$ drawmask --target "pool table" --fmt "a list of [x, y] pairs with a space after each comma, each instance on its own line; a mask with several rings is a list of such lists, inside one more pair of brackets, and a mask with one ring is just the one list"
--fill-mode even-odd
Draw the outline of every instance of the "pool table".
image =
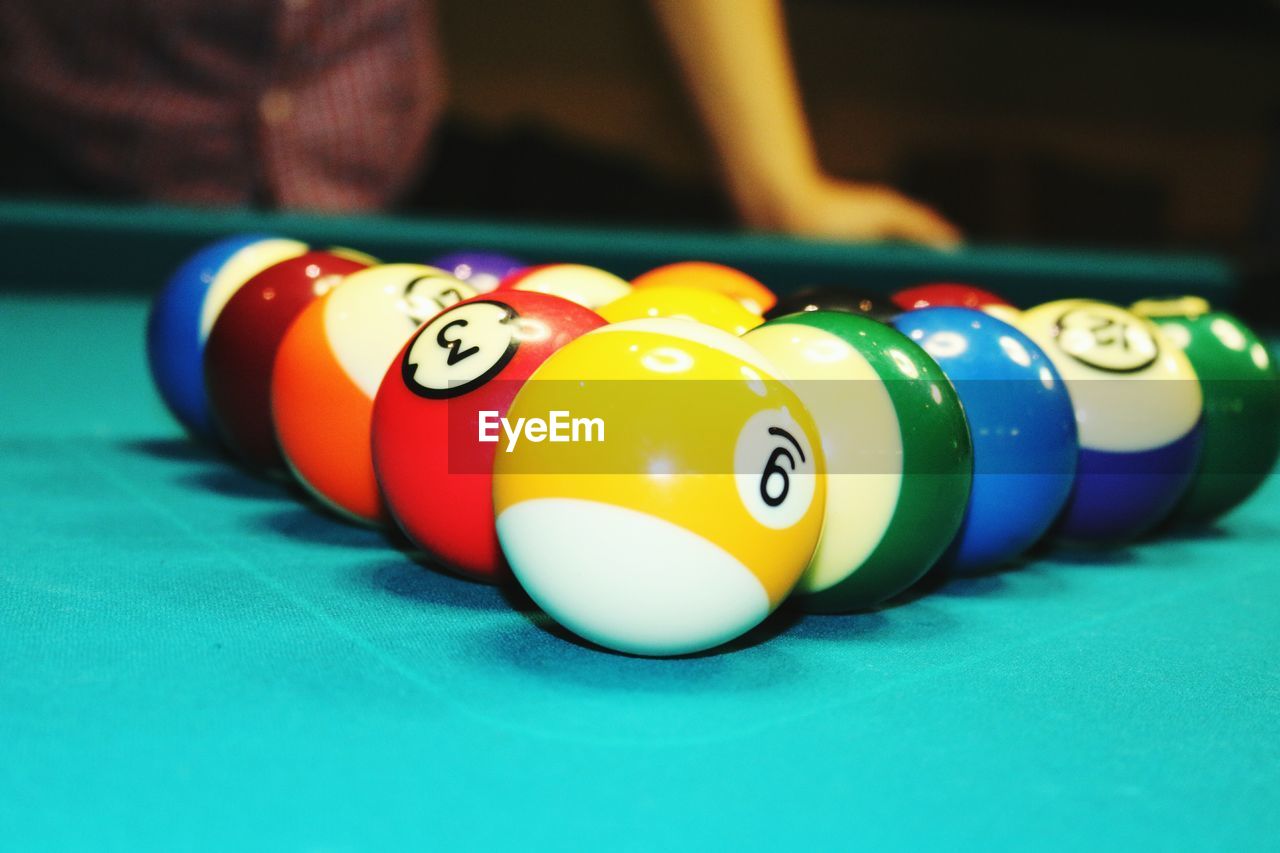
[[628, 274], [688, 256], [734, 263], [781, 289], [820, 281], [883, 289], [931, 278], [975, 280], [1024, 303], [1082, 293], [1126, 301], [1155, 292], [1194, 291], [1229, 305], [1236, 286], [1230, 267], [1215, 258], [972, 247], [948, 254], [906, 246], [852, 246], [766, 236], [619, 232], [570, 227], [6, 201], [0, 210], [0, 800], [0, 847], [7, 849], [295, 849], [336, 851], [401, 847], [711, 849], [837, 846], [874, 848], [1273, 849], [1280, 838], [1280, 478], [1209, 530], [1179, 533], [1104, 552], [1046, 549], [994, 576], [940, 583], [871, 614], [816, 617], [785, 609], [727, 652], [661, 661], [608, 654], [571, 641], [519, 597], [426, 569], [378, 533], [339, 522], [280, 483], [255, 479], [186, 439], [152, 392], [142, 338], [149, 297], [181, 256], [208, 239], [239, 230], [272, 231], [406, 261], [461, 247], [486, 247], [540, 260], [581, 260]]

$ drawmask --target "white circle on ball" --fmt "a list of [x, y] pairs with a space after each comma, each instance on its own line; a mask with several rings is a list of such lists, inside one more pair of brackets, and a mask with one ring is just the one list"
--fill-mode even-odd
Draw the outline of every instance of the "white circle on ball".
[[750, 515], [763, 525], [772, 529], [786, 529], [800, 521], [812, 504], [816, 488], [816, 462], [812, 443], [802, 427], [785, 407], [757, 412], [750, 417], [739, 432], [734, 453], [734, 475], [739, 497]]
[[371, 399], [397, 354], [419, 326], [443, 309], [455, 293], [463, 298], [474, 295], [467, 285], [434, 268], [413, 264], [391, 264], [372, 267], [352, 273], [328, 297], [324, 310], [325, 334], [333, 354], [345, 372], [362, 392]]
[[[1185, 437], [1198, 423], [1204, 408], [1201, 387], [1186, 354], [1153, 324], [1117, 306], [1086, 300], [1062, 300], [1039, 305], [1023, 313], [1017, 323], [1047, 354], [1065, 382], [1076, 413], [1080, 444], [1084, 448], [1118, 453], [1141, 452], [1160, 447]], [[1079, 352], [1071, 353], [1062, 343], [1070, 328]], [[1157, 354], [1153, 360], [1143, 355], [1149, 346]], [[1100, 336], [1101, 346], [1091, 345]]]
[[441, 271], [432, 271], [412, 276], [404, 285], [400, 297], [404, 313], [416, 326], [429, 320], [442, 311], [476, 294], [474, 290], [457, 279]]
[[509, 306], [498, 302], [474, 301], [446, 310], [424, 325], [407, 349], [402, 366], [403, 379], [411, 391], [422, 396], [436, 398], [457, 396], [485, 383], [500, 371], [514, 355], [523, 336], [519, 315]]
[[1084, 303], [1072, 307], [1059, 317], [1056, 324], [1058, 346], [1069, 356], [1092, 368], [1109, 373], [1133, 373], [1143, 370], [1153, 364], [1160, 355], [1158, 346], [1146, 323], [1124, 309], [1102, 303]]

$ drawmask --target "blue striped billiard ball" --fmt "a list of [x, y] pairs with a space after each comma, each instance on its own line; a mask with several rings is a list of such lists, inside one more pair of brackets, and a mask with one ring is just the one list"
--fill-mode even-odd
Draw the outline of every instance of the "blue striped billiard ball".
[[1164, 336], [1153, 323], [1114, 304], [1086, 299], [1066, 299], [1043, 304], [1023, 312], [1016, 320], [1018, 327], [1039, 344], [1063, 376], [1075, 409], [1081, 448], [1075, 485], [1054, 534], [1063, 539], [1083, 543], [1112, 543], [1135, 539], [1166, 519], [1188, 488], [1198, 465], [1203, 439], [1203, 391], [1187, 355]]

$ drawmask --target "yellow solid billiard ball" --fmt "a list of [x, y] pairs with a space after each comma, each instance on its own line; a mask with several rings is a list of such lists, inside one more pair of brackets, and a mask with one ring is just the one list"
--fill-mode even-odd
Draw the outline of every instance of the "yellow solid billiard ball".
[[741, 335], [764, 322], [759, 315], [748, 310], [732, 298], [716, 292], [692, 287], [668, 285], [653, 285], [635, 288], [630, 294], [601, 308], [598, 313], [612, 324], [628, 320], [663, 317], [693, 320], [736, 335]]
[[686, 261], [665, 265], [649, 271], [632, 280], [632, 285], [637, 288], [660, 286], [685, 286], [719, 293], [735, 300], [754, 314], [763, 315], [777, 304], [777, 296], [758, 280], [736, 269], [721, 264], [702, 261]]
[[[514, 574], [536, 603], [567, 629], [602, 646], [634, 654], [673, 655], [705, 650], [734, 639], [764, 619], [794, 587], [809, 561], [821, 531], [825, 501], [825, 468], [814, 422], [798, 398], [757, 351], [727, 333], [685, 320], [651, 319], [609, 325], [574, 340], [547, 359], [519, 391], [506, 417], [511, 424], [543, 421], [544, 427], [496, 453], [493, 487], [498, 536]], [[558, 411], [564, 424], [580, 420], [600, 425], [575, 436], [566, 425], [560, 443], [548, 436], [544, 423]]]

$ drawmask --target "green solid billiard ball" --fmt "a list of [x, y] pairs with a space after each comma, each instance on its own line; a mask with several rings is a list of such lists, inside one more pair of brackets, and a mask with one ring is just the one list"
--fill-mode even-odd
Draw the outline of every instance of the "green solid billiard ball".
[[1201, 458], [1190, 487], [1177, 506], [1170, 521], [1182, 524], [1203, 524], [1214, 520], [1244, 501], [1262, 484], [1276, 463], [1280, 449], [1280, 375], [1264, 342], [1238, 319], [1226, 312], [1215, 310], [1201, 297], [1146, 299], [1132, 305], [1132, 311], [1157, 323], [1167, 339], [1182, 349], [1199, 377], [1204, 393], [1204, 444]]

